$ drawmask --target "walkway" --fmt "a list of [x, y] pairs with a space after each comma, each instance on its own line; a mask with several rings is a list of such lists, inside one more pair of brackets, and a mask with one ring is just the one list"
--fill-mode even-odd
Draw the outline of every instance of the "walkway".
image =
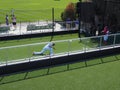
[[[39, 33], [48, 32], [52, 32], [52, 29], [47, 29], [33, 30], [29, 31], [27, 30], [27, 26], [30, 25], [43, 26], [50, 24], [52, 24], [52, 22], [48, 22], [42, 21], [41, 22], [37, 22], [23, 23], [17, 23], [17, 27], [15, 30], [12, 24], [8, 25], [10, 26], [10, 30], [6, 32], [0, 33], [0, 36], [5, 36], [18, 35], [30, 34]], [[69, 30], [63, 27], [58, 23], [55, 23], [54, 29], [55, 33], [57, 31], [62, 31]], [[75, 30], [75, 28], [70, 28], [71, 30]], [[1, 27], [3, 26], [7, 26], [4, 24], [2, 24]]]

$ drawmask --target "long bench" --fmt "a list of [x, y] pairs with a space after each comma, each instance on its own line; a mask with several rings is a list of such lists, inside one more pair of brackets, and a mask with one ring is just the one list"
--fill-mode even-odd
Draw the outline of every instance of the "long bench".
[[6, 32], [10, 30], [10, 26], [0, 26], [0, 33]]
[[48, 29], [52, 29], [52, 24], [51, 24], [40, 26], [33, 24], [29, 24], [31, 25], [27, 25], [27, 31], [35, 30]]

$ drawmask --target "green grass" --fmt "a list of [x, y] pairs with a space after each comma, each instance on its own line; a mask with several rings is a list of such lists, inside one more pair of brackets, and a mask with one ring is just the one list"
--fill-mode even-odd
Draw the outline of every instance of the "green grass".
[[58, 1], [52, 0], [10, 0], [4, 1], [6, 0], [0, 0], [1, 5], [0, 10], [0, 20], [1, 20], [0, 22], [4, 23], [5, 21], [5, 16], [7, 13], [10, 17], [11, 13], [11, 10], [14, 9], [14, 12], [17, 18], [17, 22], [23, 21], [26, 22], [30, 21], [45, 20], [52, 20], [52, 8], [55, 8], [55, 19], [60, 20], [61, 18], [61, 12], [63, 12], [67, 4], [71, 2], [75, 3], [79, 0], [62, 0]]
[[0, 1], [1, 5], [1, 9], [9, 9], [13, 8], [16, 9], [29, 10], [29, 9], [32, 10], [39, 10], [41, 7], [43, 9], [56, 7], [57, 8], [62, 8], [66, 7], [66, 5], [70, 2], [76, 2], [79, 0], [71, 0], [73, 1], [69, 0], [63, 0], [65, 1], [61, 0], [60, 1], [50, 0], [8, 0], [6, 1], [2, 0]]
[[[42, 44], [42, 45], [29, 46], [23, 47], [12, 48], [0, 50], [0, 59], [1, 57], [0, 61], [2, 62], [3, 61], [6, 61], [20, 59], [33, 57], [32, 56], [33, 51], [40, 51], [43, 47], [46, 44]], [[51, 37], [47, 36], [49, 37], [34, 38], [26, 39], [18, 40], [2, 41], [1, 40], [0, 44], [1, 49], [2, 47], [6, 47], [20, 45], [31, 44], [35, 43], [48, 42], [50, 41]], [[79, 41], [78, 40], [71, 42], [71, 44], [69, 47], [69, 43], [68, 41], [64, 42], [60, 42], [56, 43], [56, 47], [55, 45], [56, 50], [54, 50], [54, 53], [60, 53], [65, 52], [69, 50], [70, 51], [74, 50], [83, 49], [81, 48], [85, 45], [83, 43], [79, 43]], [[66, 35], [62, 35], [54, 36], [53, 41], [69, 39], [77, 38], [77, 34], [68, 34]], [[65, 48], [62, 47], [67, 47]], [[48, 53], [50, 52], [45, 52]], [[74, 47], [75, 46], [77, 47]]]
[[[106, 57], [102, 58], [104, 62], [105, 61], [109, 58], [112, 62], [103, 63], [101, 62], [101, 58], [99, 58], [92, 60], [86, 62], [87, 63], [87, 67], [86, 68], [85, 62], [83, 62], [74, 63], [69, 65], [69, 70], [67, 70], [67, 65], [54, 67], [51, 67], [48, 73], [48, 69], [37, 70], [29, 72], [18, 74], [2, 77], [0, 77], [0, 90], [39, 90], [37, 89], [44, 90], [119, 90], [120, 86], [120, 81], [119, 77], [120, 73], [119, 71], [120, 65], [120, 55], [116, 55], [114, 56]], [[102, 64], [99, 64], [100, 63]], [[2, 84], [3, 83], [5, 84]]]
[[[36, 43], [43, 42], [47, 42], [51, 40], [51, 36], [46, 36], [48, 37], [42, 37], [34, 38], [20, 39], [14, 40], [10, 40], [6, 41], [8, 40], [4, 41], [0, 41], [0, 47], [4, 47], [11, 46], [20, 45], [27, 44]], [[57, 35], [53, 37], [53, 41], [59, 40], [63, 40], [68, 39], [78, 38], [78, 34], [76, 32], [75, 34], [71, 34], [61, 35]], [[80, 36], [83, 37], [83, 35]]]
[[[55, 55], [56, 54], [70, 51], [70, 52], [72, 51], [83, 50], [83, 49], [85, 46], [89, 48], [93, 47], [94, 44], [94, 46], [96, 45], [97, 47], [97, 43], [91, 43], [91, 40], [89, 38], [81, 41], [80, 43], [79, 39], [73, 40], [71, 41], [73, 42], [68, 42], [68, 38], [69, 39], [74, 39], [78, 37], [78, 35], [76, 34], [67, 34], [65, 35], [60, 35], [54, 36], [53, 41], [63, 40], [67, 40], [67, 41], [61, 42], [56, 42], [55, 48], [57, 49], [55, 50], [54, 51]], [[32, 53], [34, 52], [32, 51], [39, 51], [43, 49], [41, 48], [43, 48], [45, 44], [40, 44], [42, 45], [38, 44], [40, 45], [28, 46], [22, 47], [18, 47], [6, 49], [1, 49], [0, 52], [0, 62], [14, 60], [29, 58], [33, 57]], [[14, 46], [21, 45], [32, 44], [44, 42], [49, 42], [51, 37], [47, 36], [49, 37], [33, 38], [28, 39], [16, 40], [4, 41], [0, 42], [0, 46], [1, 48], [4, 47]], [[47, 55], [50, 52], [46, 52]]]
[[[111, 62], [115, 60], [120, 60], [120, 55], [116, 55], [118, 56], [113, 56], [102, 58], [95, 59], [90, 61], [84, 62], [80, 62], [72, 64], [69, 65], [70, 71], [67, 71], [67, 65], [63, 66], [50, 68], [48, 73], [48, 69], [37, 70], [29, 72], [2, 77], [0, 77], [0, 90], [39, 90], [37, 89], [44, 90], [119, 90], [120, 86], [120, 80], [119, 78], [120, 74], [119, 70], [120, 66], [120, 61]], [[1, 3], [0, 10], [0, 22], [4, 23], [5, 21], [4, 19], [6, 14], [7, 14], [11, 15], [11, 9], [14, 8], [15, 10], [15, 14], [17, 17], [17, 22], [22, 21], [26, 21], [47, 20], [51, 20], [51, 8], [56, 8], [55, 11], [55, 19], [60, 19], [60, 15], [61, 13], [69, 2], [76, 2], [79, 0], [60, 0], [59, 2], [52, 0], [4, 0], [0, 0], [0, 5]], [[22, 58], [31, 56], [32, 51], [41, 49], [42, 48], [38, 46], [34, 48], [32, 47], [22, 48], [8, 49], [4, 51], [0, 51], [0, 60], [7, 60], [11, 59]], [[20, 40], [4, 41], [0, 42], [0, 47], [10, 46], [26, 44], [42, 42], [50, 41], [50, 37], [46, 37], [44, 38], [40, 38], [28, 39]], [[87, 40], [87, 41], [82, 42], [82, 44], [78, 43], [78, 41], [73, 41], [71, 50], [75, 50], [80, 49], [82, 45], [88, 45], [88, 47], [92, 47], [94, 44], [89, 41], [91, 40]], [[74, 36], [73, 33], [71, 37], [71, 35], [66, 36], [62, 35], [63, 36], [56, 36], [58, 37], [53, 39], [55, 40], [61, 40], [73, 38], [77, 38], [77, 35]], [[66, 47], [66, 45], [61, 46], [61, 44], [55, 47], [59, 49], [56, 52], [62, 52], [62, 47]], [[109, 62], [111, 63], [107, 63], [101, 64], [98, 63], [102, 63], [103, 62]], [[91, 67], [86, 67], [86, 65]], [[85, 67], [87, 68], [82, 68], [80, 67]], [[17, 50], [18, 51], [20, 52], [18, 54]], [[7, 84], [2, 84], [2, 83], [6, 83]], [[98, 64], [99, 64], [99, 65], [95, 65]], [[32, 79], [27, 79], [30, 78]]]

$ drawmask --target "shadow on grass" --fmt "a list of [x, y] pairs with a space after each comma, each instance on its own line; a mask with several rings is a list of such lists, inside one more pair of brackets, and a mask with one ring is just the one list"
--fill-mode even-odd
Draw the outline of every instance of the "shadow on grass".
[[116, 56], [111, 56], [107, 57], [99, 58], [91, 60], [86, 60], [82, 62], [71, 63], [59, 66], [49, 67], [50, 68], [41, 69], [33, 70], [19, 73], [11, 74], [12, 75], [1, 76], [0, 79], [0, 85], [1, 85], [9, 83], [16, 82], [29, 79], [35, 78], [39, 77], [53, 74], [67, 71], [78, 69], [92, 66], [105, 63], [116, 61], [120, 60], [120, 55], [114, 55]]

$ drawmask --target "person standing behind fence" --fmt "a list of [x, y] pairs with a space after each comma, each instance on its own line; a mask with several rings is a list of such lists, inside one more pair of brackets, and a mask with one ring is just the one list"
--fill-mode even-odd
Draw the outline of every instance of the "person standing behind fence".
[[16, 19], [15, 15], [12, 15], [12, 23], [15, 31], [16, 27]]
[[105, 46], [107, 43], [109, 31], [108, 26], [105, 26], [102, 32], [104, 36], [104, 38], [103, 36], [104, 41]]
[[79, 28], [79, 22], [78, 17], [75, 22], [75, 29], [78, 30]]
[[66, 23], [66, 29], [69, 30], [70, 30], [71, 26], [71, 22], [70, 18], [67, 18]]
[[9, 24], [9, 18], [7, 14], [5, 18], [6, 22], [7, 27]]

